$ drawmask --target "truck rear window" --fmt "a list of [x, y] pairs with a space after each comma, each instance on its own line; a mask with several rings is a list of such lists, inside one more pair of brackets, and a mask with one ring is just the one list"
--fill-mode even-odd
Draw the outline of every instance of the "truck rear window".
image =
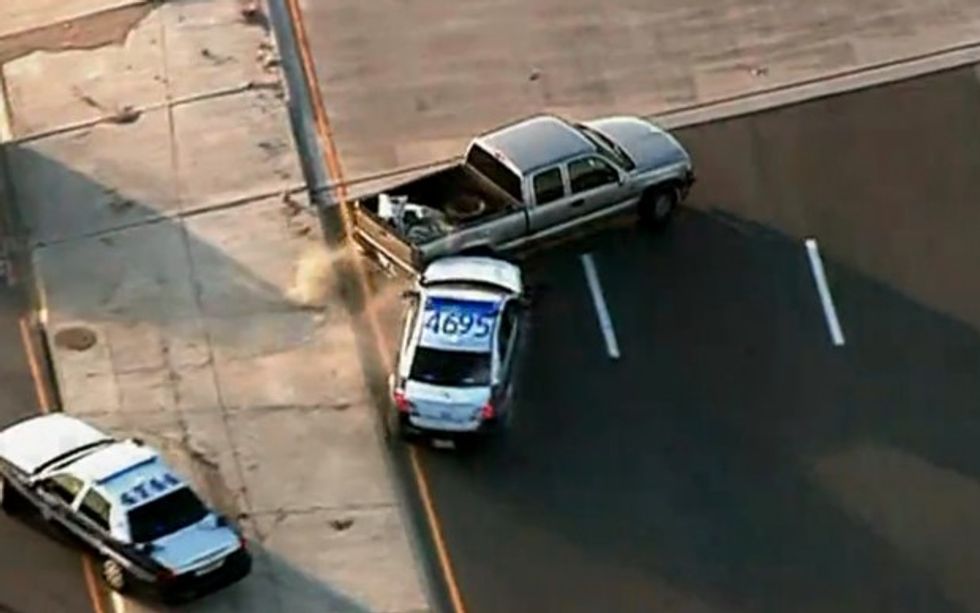
[[478, 145], [474, 145], [470, 149], [465, 163], [473, 168], [487, 179], [508, 193], [518, 202], [522, 202], [521, 179], [504, 164]]

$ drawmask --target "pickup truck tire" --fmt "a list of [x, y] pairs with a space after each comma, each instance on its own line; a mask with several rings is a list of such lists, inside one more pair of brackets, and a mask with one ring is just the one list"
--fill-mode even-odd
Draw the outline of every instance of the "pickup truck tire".
[[679, 189], [673, 185], [653, 187], [642, 195], [639, 205], [639, 212], [640, 220], [643, 225], [652, 229], [661, 229], [667, 225], [673, 215], [680, 198]]

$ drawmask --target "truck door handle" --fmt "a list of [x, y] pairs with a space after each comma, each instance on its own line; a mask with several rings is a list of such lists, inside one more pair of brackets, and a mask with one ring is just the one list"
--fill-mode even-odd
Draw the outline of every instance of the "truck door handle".
[[584, 199], [579, 199], [571, 202], [569, 206], [572, 208], [576, 208], [581, 206], [585, 203]]

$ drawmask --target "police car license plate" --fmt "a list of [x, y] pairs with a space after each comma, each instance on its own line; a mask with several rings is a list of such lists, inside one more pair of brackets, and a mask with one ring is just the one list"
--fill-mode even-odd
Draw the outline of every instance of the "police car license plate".
[[201, 576], [208, 573], [212, 572], [220, 568], [224, 561], [223, 559], [219, 559], [219, 560], [213, 563], [207, 565], [195, 571], [195, 576]]
[[434, 448], [440, 449], [455, 449], [456, 446], [454, 441], [450, 439], [440, 439], [436, 438], [431, 441]]

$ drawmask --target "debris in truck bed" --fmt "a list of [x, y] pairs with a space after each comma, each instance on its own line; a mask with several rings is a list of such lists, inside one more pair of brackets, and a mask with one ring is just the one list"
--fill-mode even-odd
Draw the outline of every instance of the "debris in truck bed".
[[394, 196], [382, 193], [379, 197], [379, 203], [378, 214], [381, 219], [388, 223], [413, 242], [422, 243], [430, 241], [449, 233], [453, 227], [447, 220], [446, 215], [440, 211], [431, 207], [409, 203], [406, 196]]

